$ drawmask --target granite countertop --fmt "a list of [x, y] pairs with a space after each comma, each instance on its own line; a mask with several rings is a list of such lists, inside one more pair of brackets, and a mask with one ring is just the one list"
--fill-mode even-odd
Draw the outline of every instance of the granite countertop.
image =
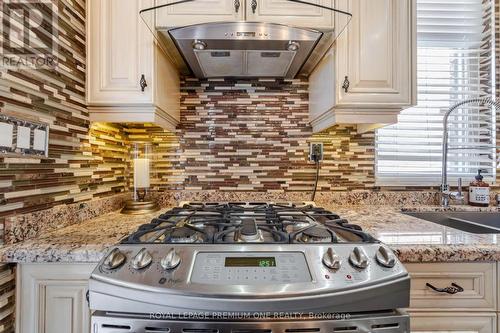
[[[397, 254], [403, 262], [449, 262], [472, 261], [500, 261], [500, 244], [497, 235], [478, 235], [439, 225], [402, 214], [400, 208], [385, 206], [371, 206], [353, 207], [337, 206], [327, 208], [346, 218], [352, 223], [357, 224], [373, 236], [389, 245]], [[118, 242], [136, 229], [140, 225], [148, 222], [159, 213], [139, 216], [131, 216], [123, 215], [118, 212], [113, 212], [81, 223], [72, 225], [43, 234], [38, 238], [0, 248], [1, 262], [96, 262], [100, 260], [109, 247]], [[442, 207], [424, 206], [403, 209], [407, 211], [440, 211]], [[459, 206], [449, 210], [467, 210], [500, 211], [498, 207], [483, 209]]]

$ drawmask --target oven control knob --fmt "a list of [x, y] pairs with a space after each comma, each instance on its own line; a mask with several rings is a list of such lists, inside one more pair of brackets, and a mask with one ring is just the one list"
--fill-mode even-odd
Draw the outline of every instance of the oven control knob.
[[386, 246], [382, 245], [383, 246], [380, 246], [376, 254], [376, 259], [378, 263], [382, 266], [389, 268], [393, 268], [396, 264], [396, 260], [395, 256], [390, 249], [389, 250]]
[[337, 270], [339, 269], [341, 265], [341, 261], [339, 257], [331, 247], [324, 253], [322, 260], [323, 264], [328, 268], [333, 270]]
[[174, 269], [180, 264], [181, 260], [181, 259], [177, 252], [173, 248], [168, 251], [168, 252], [164, 258], [162, 258], [160, 263], [162, 267], [166, 270], [170, 270]]
[[368, 265], [369, 264], [367, 255], [365, 253], [360, 247], [355, 247], [351, 253], [349, 257], [349, 261], [351, 264], [353, 266], [360, 269], [365, 269]]
[[146, 248], [142, 248], [136, 255], [133, 260], [132, 263], [132, 267], [137, 270], [139, 270], [143, 269], [147, 267], [151, 264], [153, 258], [149, 252]]
[[103, 266], [107, 269], [112, 270], [118, 268], [124, 264], [126, 260], [126, 256], [117, 248], [114, 248], [108, 255], [105, 260], [104, 259]]

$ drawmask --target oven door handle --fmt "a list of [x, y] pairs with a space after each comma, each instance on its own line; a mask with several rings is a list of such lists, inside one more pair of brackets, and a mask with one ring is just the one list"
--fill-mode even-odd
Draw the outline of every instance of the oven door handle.
[[443, 288], [438, 288], [429, 283], [426, 283], [426, 286], [437, 292], [450, 294], [452, 295], [463, 292], [464, 290], [462, 287], [455, 283], [451, 283], [451, 286]]

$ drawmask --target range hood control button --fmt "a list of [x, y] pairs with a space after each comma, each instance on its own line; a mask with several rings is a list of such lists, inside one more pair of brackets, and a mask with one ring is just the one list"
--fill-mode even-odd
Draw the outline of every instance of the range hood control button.
[[103, 263], [104, 268], [111, 270], [118, 268], [124, 264], [126, 260], [126, 257], [118, 248], [114, 248], [109, 254], [106, 258]]
[[364, 269], [368, 266], [369, 262], [368, 263], [368, 258], [365, 253], [361, 248], [357, 247], [355, 247], [351, 253], [349, 257], [349, 261], [351, 264], [353, 266], [360, 269]]
[[181, 259], [177, 252], [173, 248], [168, 251], [168, 252], [164, 258], [163, 259], [162, 258], [160, 263], [162, 267], [166, 270], [171, 270], [176, 268], [180, 263]]
[[396, 259], [394, 254], [386, 246], [382, 245], [383, 246], [380, 246], [376, 254], [376, 259], [378, 263], [382, 266], [389, 268], [393, 268], [394, 267], [396, 263]]
[[341, 261], [339, 257], [331, 247], [324, 253], [322, 260], [323, 264], [328, 268], [333, 270], [337, 270], [339, 269], [341, 265]]
[[143, 269], [147, 267], [151, 264], [152, 260], [152, 256], [151, 255], [147, 250], [146, 248], [142, 248], [136, 255], [133, 260], [132, 262], [132, 266], [134, 269], [139, 270]]

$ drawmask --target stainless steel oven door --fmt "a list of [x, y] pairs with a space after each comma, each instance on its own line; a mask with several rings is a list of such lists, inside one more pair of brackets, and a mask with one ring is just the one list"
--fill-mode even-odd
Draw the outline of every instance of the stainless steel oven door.
[[248, 314], [249, 319], [241, 319], [242, 314], [237, 318], [228, 313], [220, 313], [219, 318], [204, 319], [202, 313], [186, 313], [183, 318], [167, 318], [167, 314], [139, 315], [95, 312], [92, 317], [92, 333], [234, 333], [330, 333], [334, 331], [341, 331], [345, 333], [409, 333], [409, 316], [400, 310], [366, 314], [328, 314], [320, 315], [316, 314], [312, 317], [305, 313], [302, 317], [290, 318], [293, 314], [288, 314], [288, 320], [285, 314], [275, 313], [266, 319], [257, 319], [261, 314]]

